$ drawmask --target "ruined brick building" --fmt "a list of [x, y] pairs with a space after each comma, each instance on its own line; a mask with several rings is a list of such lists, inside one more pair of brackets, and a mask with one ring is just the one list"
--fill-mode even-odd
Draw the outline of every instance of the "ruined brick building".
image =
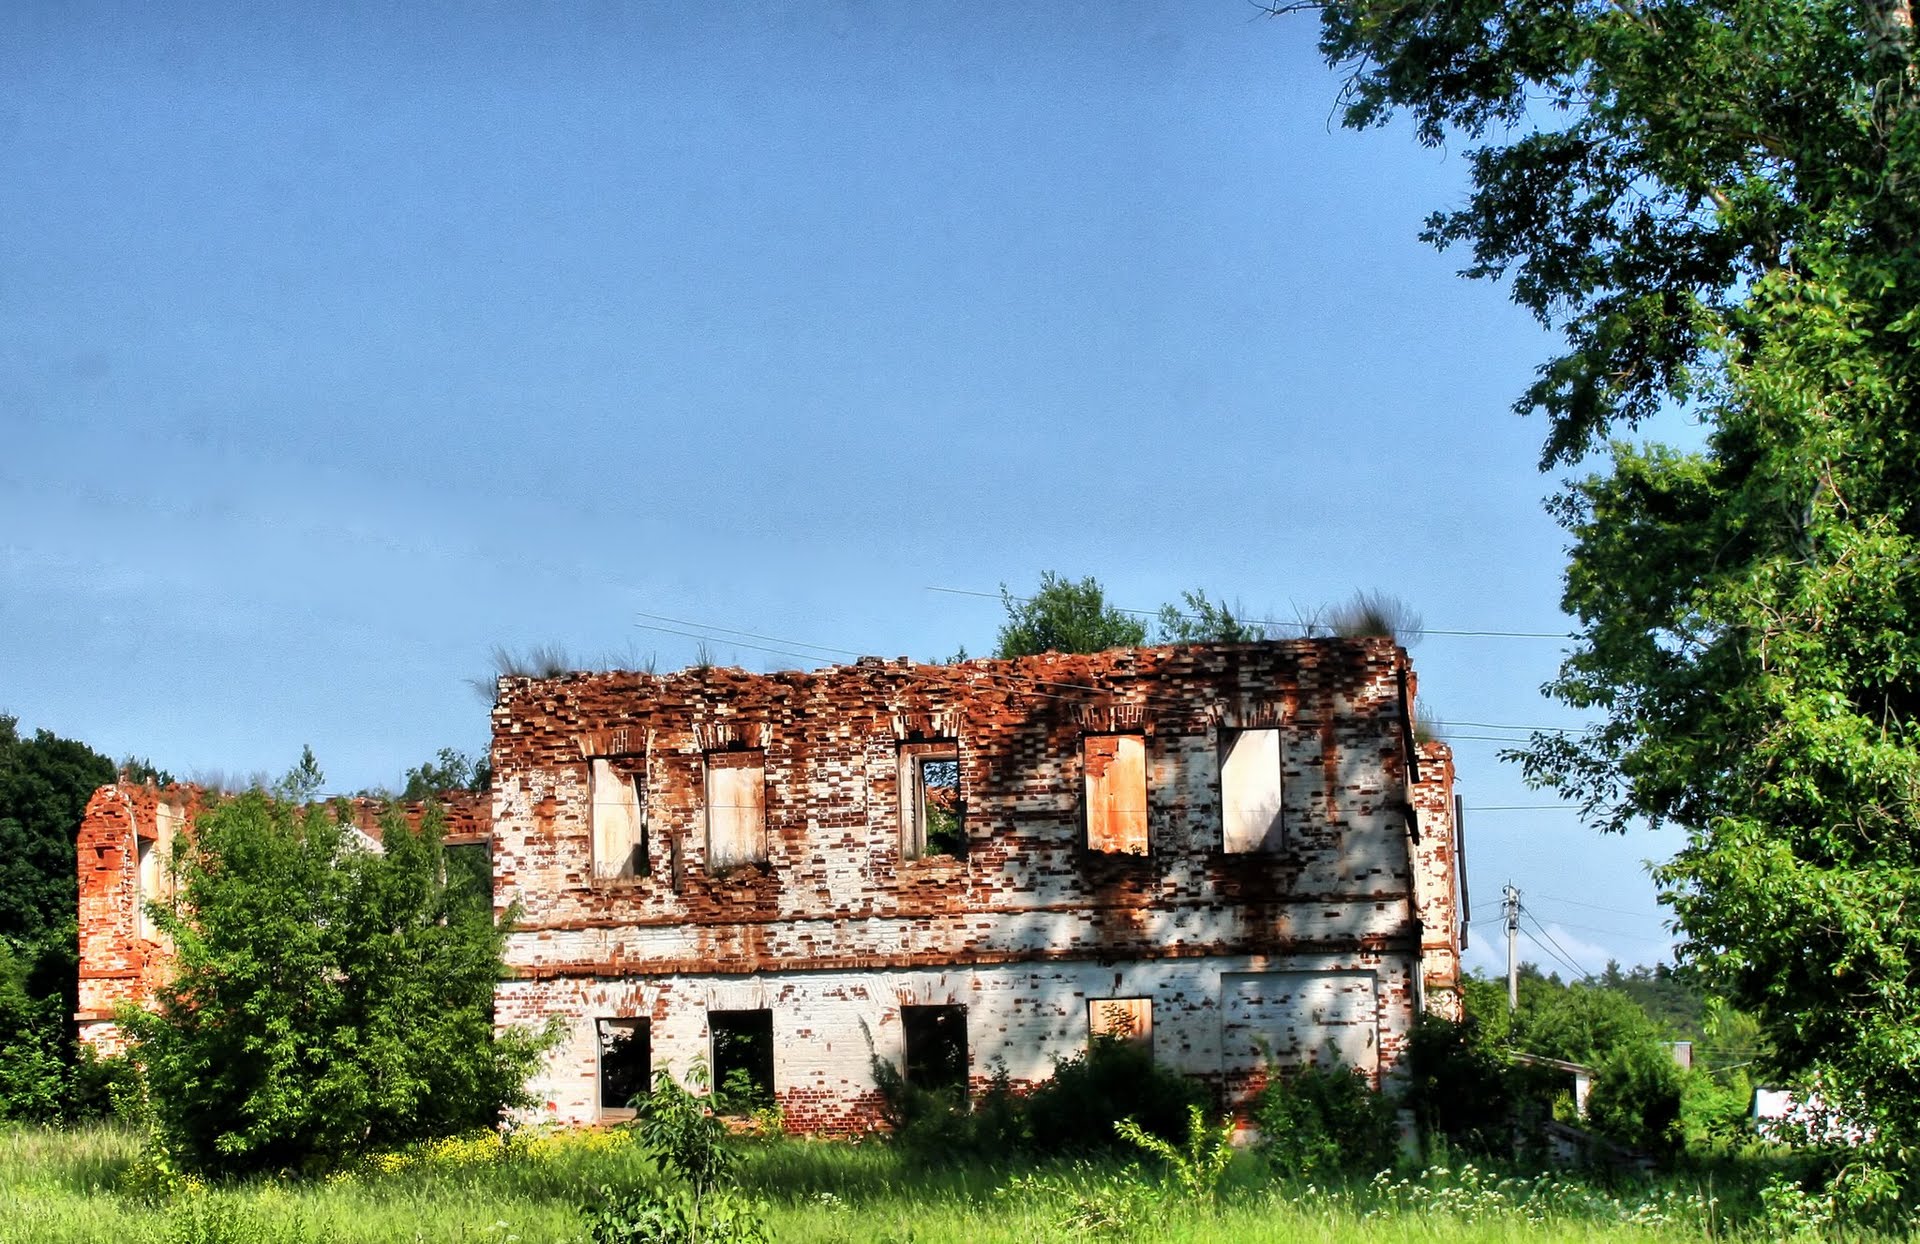
[[[1394, 1075], [1417, 1012], [1457, 1008], [1459, 944], [1451, 757], [1444, 745], [1415, 741], [1412, 674], [1405, 653], [1389, 639], [1318, 639], [1154, 648], [930, 665], [872, 660], [806, 673], [754, 674], [719, 668], [502, 680], [493, 720], [491, 847], [496, 908], [519, 907], [495, 1010], [500, 1024], [565, 1024], [533, 1086], [543, 1118], [574, 1123], [616, 1117], [652, 1067], [705, 1063], [771, 1094], [795, 1130], [861, 1129], [878, 1117], [872, 1060], [888, 1059], [919, 1083], [1035, 1081], [1102, 1032], [1149, 1044], [1155, 1059], [1242, 1100], [1272, 1065], [1335, 1057], [1376, 1077]], [[193, 809], [148, 814], [166, 799], [102, 790], [81, 833], [83, 1024], [99, 1025], [119, 980], [128, 997], [151, 966], [137, 954], [141, 843], [176, 831]]]
[[[185, 784], [164, 787], [123, 781], [94, 791], [77, 834], [79, 962], [78, 1030], [80, 1040], [103, 1054], [119, 1053], [123, 1043], [113, 1016], [121, 1002], [143, 1003], [166, 977], [170, 951], [152, 917], [150, 904], [168, 905], [174, 898], [174, 876], [168, 865], [177, 838], [189, 833], [208, 792]], [[488, 849], [490, 797], [453, 791], [442, 800], [446, 823], [443, 841], [450, 849]], [[377, 850], [385, 801], [357, 797], [347, 802], [355, 826], [366, 845]], [[417, 827], [424, 804], [400, 805], [409, 821]]]

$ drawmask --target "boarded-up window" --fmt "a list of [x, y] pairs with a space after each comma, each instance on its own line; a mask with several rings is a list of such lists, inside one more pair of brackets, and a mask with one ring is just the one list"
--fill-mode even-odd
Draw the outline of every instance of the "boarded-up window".
[[155, 827], [153, 836], [137, 836], [137, 887], [139, 936], [146, 941], [160, 941], [163, 935], [153, 918], [151, 906], [170, 907], [174, 898], [174, 846], [177, 829], [184, 815], [178, 805], [162, 802], [155, 807]]
[[1139, 1047], [1151, 1053], [1153, 1028], [1151, 998], [1100, 998], [1088, 1000], [1088, 1015], [1089, 1035], [1091, 1039], [1104, 1038]]
[[1378, 1070], [1378, 1028], [1377, 977], [1370, 971], [1227, 973], [1222, 976], [1222, 1010], [1223, 1070], [1229, 1074], [1254, 1072], [1270, 1064], [1286, 1068], [1312, 1064], [1324, 1067], [1338, 1065], [1356, 1069], [1372, 1079]]
[[1148, 849], [1145, 739], [1140, 735], [1087, 735], [1084, 740], [1085, 798], [1088, 849], [1099, 852], [1145, 854]]
[[706, 784], [708, 831], [708, 869], [719, 870], [743, 863], [764, 861], [767, 857], [764, 753], [759, 751], [711, 752], [706, 755]]
[[597, 1020], [600, 1115], [603, 1119], [625, 1119], [634, 1117], [633, 1100], [650, 1090], [651, 1068], [650, 1023], [645, 1019], [608, 1019]]
[[636, 779], [605, 758], [595, 758], [592, 762], [590, 786], [593, 878], [597, 881], [630, 878], [649, 872], [645, 819], [641, 796]]
[[1229, 731], [1223, 737], [1220, 767], [1224, 849], [1228, 852], [1279, 851], [1283, 846], [1280, 730], [1264, 728]]
[[902, 744], [899, 767], [901, 798], [902, 858], [963, 855], [965, 848], [958, 745], [951, 741]]

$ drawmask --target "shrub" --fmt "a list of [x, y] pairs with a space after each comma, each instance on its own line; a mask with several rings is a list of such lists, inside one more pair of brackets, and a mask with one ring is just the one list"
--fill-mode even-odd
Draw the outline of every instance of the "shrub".
[[1409, 1044], [1409, 1082], [1404, 1096], [1424, 1142], [1442, 1138], [1453, 1150], [1485, 1156], [1510, 1154], [1513, 1147], [1514, 1089], [1507, 1062], [1493, 1049], [1480, 1022], [1471, 1015], [1461, 1023], [1425, 1013], [1416, 1022]]
[[1279, 1171], [1315, 1178], [1338, 1173], [1371, 1173], [1393, 1167], [1399, 1150], [1394, 1100], [1374, 1091], [1360, 1071], [1337, 1066], [1323, 1068], [1311, 1065], [1275, 1075], [1257, 1101], [1252, 1115], [1261, 1133], [1261, 1149]]
[[1131, 1118], [1120, 1120], [1115, 1126], [1116, 1134], [1134, 1146], [1161, 1159], [1183, 1195], [1195, 1200], [1213, 1200], [1233, 1155], [1231, 1122], [1210, 1126], [1200, 1105], [1191, 1105], [1188, 1109], [1187, 1132], [1184, 1143], [1179, 1145], [1148, 1132]]
[[494, 1125], [504, 1107], [517, 1101], [541, 1042], [527, 1033], [494, 1031], [490, 1010], [506, 929], [447, 885], [438, 808], [431, 807], [417, 832], [395, 811], [383, 823], [384, 854], [361, 848], [342, 811], [293, 805], [256, 791], [217, 803], [199, 819], [195, 844], [180, 853], [180, 910], [151, 909], [175, 944], [175, 976], [157, 995], [158, 1010], [122, 1012], [148, 1080], [159, 1140], [186, 1169], [286, 1169], [333, 1165], [364, 1147], [384, 1147]]
[[[635, 1128], [642, 1146], [666, 1175], [681, 1182], [680, 1188], [601, 1188], [598, 1200], [582, 1207], [593, 1244], [761, 1244], [768, 1239], [759, 1207], [725, 1187], [736, 1162], [725, 1124], [714, 1114], [708, 1101], [694, 1095], [663, 1069], [655, 1073], [653, 1090], [640, 1101]], [[704, 1067], [695, 1067], [692, 1077], [700, 1083], [708, 1077]]]
[[1680, 1124], [1683, 1075], [1664, 1046], [1646, 1043], [1621, 1044], [1606, 1055], [1596, 1070], [1588, 1102], [1588, 1121], [1592, 1130], [1611, 1139], [1664, 1157], [1677, 1152], [1682, 1138]]
[[1086, 1052], [1057, 1062], [1052, 1078], [1033, 1089], [1024, 1102], [1026, 1128], [1032, 1150], [1046, 1154], [1117, 1148], [1119, 1138], [1114, 1125], [1129, 1118], [1148, 1134], [1178, 1145], [1187, 1139], [1189, 1110], [1206, 1104], [1206, 1092], [1198, 1083], [1156, 1064], [1148, 1047], [1113, 1036], [1095, 1036]]
[[899, 1147], [911, 1156], [941, 1161], [963, 1158], [994, 1160], [1028, 1148], [1024, 1100], [1014, 1092], [1004, 1067], [998, 1069], [988, 1090], [975, 1102], [958, 1086], [930, 1091], [910, 1084], [892, 1062], [877, 1057], [872, 1060], [873, 1075], [882, 1100], [882, 1115]]

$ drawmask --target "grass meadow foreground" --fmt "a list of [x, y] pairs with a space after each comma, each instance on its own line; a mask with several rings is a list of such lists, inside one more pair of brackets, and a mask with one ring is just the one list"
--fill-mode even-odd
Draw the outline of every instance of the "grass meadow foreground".
[[[1255, 1159], [1241, 1154], [1227, 1172], [1216, 1199], [1185, 1197], [1171, 1184], [1117, 1162], [1052, 1163], [1014, 1169], [964, 1164], [928, 1167], [885, 1145], [781, 1140], [746, 1144], [738, 1172], [739, 1189], [762, 1204], [769, 1236], [780, 1242], [988, 1244], [1076, 1238], [1181, 1241], [1687, 1240], [1779, 1237], [1793, 1224], [1729, 1211], [1706, 1179], [1628, 1185], [1611, 1191], [1574, 1179], [1502, 1177], [1468, 1165], [1360, 1180], [1331, 1189], [1272, 1179]], [[253, 1178], [226, 1186], [172, 1176], [144, 1160], [138, 1132], [100, 1126], [63, 1132], [25, 1128], [0, 1133], [0, 1240], [25, 1244], [177, 1244], [474, 1241], [525, 1244], [589, 1239], [581, 1207], [599, 1187], [650, 1183], [659, 1175], [627, 1132], [521, 1133], [506, 1143], [488, 1134], [365, 1159], [356, 1168], [313, 1179]]]

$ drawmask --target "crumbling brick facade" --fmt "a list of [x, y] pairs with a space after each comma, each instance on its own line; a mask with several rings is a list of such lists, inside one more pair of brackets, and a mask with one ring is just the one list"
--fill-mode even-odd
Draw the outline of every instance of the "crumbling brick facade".
[[[495, 1004], [499, 1024], [564, 1028], [533, 1084], [539, 1118], [579, 1124], [615, 1117], [652, 1068], [738, 1067], [772, 1093], [792, 1130], [845, 1132], [878, 1123], [873, 1059], [892, 1061], [912, 1079], [1034, 1082], [1101, 1031], [1149, 1043], [1158, 1062], [1207, 1081], [1234, 1105], [1259, 1088], [1270, 1066], [1336, 1057], [1380, 1080], [1397, 1075], [1419, 1010], [1458, 1014], [1459, 947], [1452, 758], [1444, 745], [1416, 742], [1407, 654], [1387, 638], [1168, 647], [931, 665], [872, 659], [815, 672], [759, 675], [719, 668], [502, 680], [493, 719], [493, 794], [453, 800], [449, 842], [490, 842], [496, 912], [518, 911]], [[166, 952], [140, 905], [166, 892], [154, 865], [172, 835], [190, 833], [201, 792], [120, 784], [97, 791], [80, 832], [82, 1039], [115, 1049], [114, 1004], [145, 999], [164, 973]], [[376, 833], [379, 804], [357, 802], [355, 822]]]
[[[105, 1056], [121, 1052], [124, 1042], [113, 1017], [120, 1003], [144, 1005], [166, 976], [170, 948], [148, 912], [149, 902], [168, 903], [174, 899], [172, 856], [176, 842], [189, 838], [208, 793], [193, 785], [158, 786], [123, 781], [94, 791], [77, 832], [79, 958], [78, 1039]], [[451, 791], [442, 801], [446, 819], [443, 840], [450, 846], [486, 846], [490, 841], [490, 796]], [[352, 821], [371, 848], [379, 845], [381, 819], [390, 806], [383, 800], [356, 798], [344, 801]], [[400, 805], [409, 822], [417, 826], [426, 806], [417, 803]]]
[[[953, 1055], [976, 1086], [1003, 1068], [1016, 1084], [1038, 1080], [1112, 1022], [1151, 1042], [1155, 1058], [1241, 1101], [1278, 1065], [1334, 1056], [1379, 1078], [1397, 1073], [1418, 1010], [1455, 1011], [1459, 969], [1451, 758], [1443, 745], [1415, 743], [1408, 658], [1390, 639], [1320, 640], [1154, 648], [937, 666], [873, 660], [811, 673], [756, 675], [727, 668], [503, 680], [493, 722], [495, 903], [520, 905], [495, 1014], [502, 1024], [566, 1024], [534, 1085], [543, 1118], [576, 1123], [610, 1116], [646, 1068], [727, 1061], [738, 1032], [764, 1031], [767, 1065], [758, 1069], [796, 1131], [853, 1131], [875, 1123], [874, 1057], [929, 1076]], [[963, 1033], [964, 1051], [914, 1051], [914, 1032]]]

